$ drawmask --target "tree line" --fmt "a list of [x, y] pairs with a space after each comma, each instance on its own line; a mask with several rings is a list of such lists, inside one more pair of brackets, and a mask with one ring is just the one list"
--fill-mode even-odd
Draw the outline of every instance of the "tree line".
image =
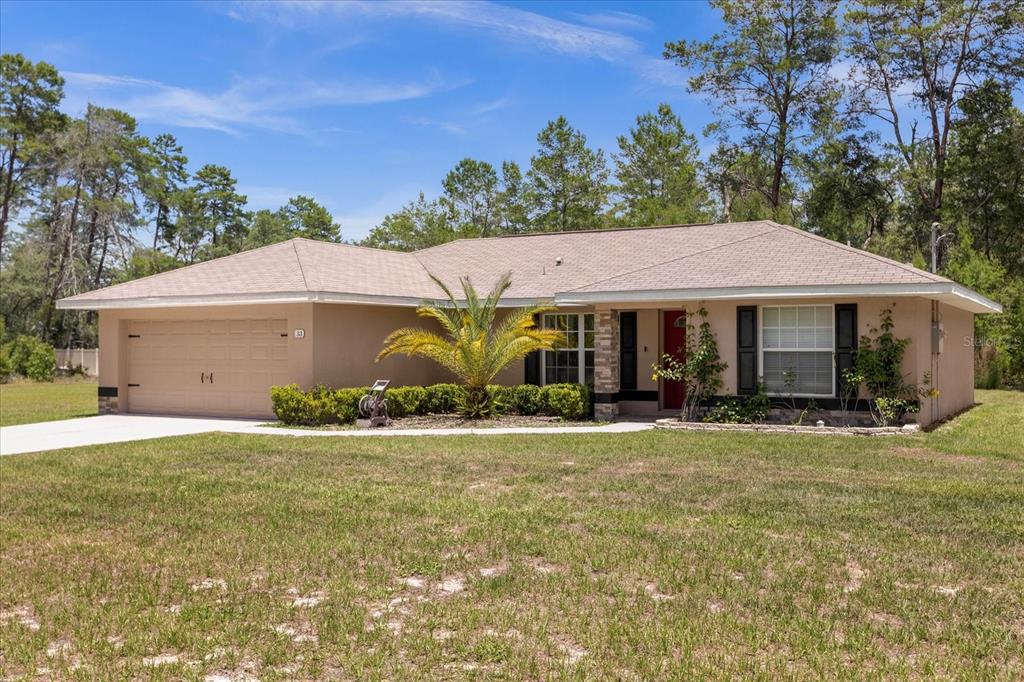
[[[932, 255], [931, 224], [941, 223], [942, 240], [935, 254], [940, 272], [1003, 302], [1008, 313], [979, 321], [979, 357], [990, 383], [1024, 383], [1024, 115], [1012, 99], [1024, 79], [1024, 0], [936, 3], [913, 0], [713, 0], [723, 22], [720, 31], [707, 40], [666, 43], [663, 56], [689, 71], [689, 91], [705, 98], [716, 119], [702, 131], [691, 131], [667, 103], [638, 116], [607, 154], [561, 116], [540, 130], [528, 165], [464, 158], [441, 180], [435, 196], [423, 193], [381, 221], [360, 244], [379, 248], [415, 250], [458, 238], [624, 226], [772, 219], [924, 268]], [[279, 210], [248, 211], [229, 168], [208, 164], [189, 174], [187, 157], [172, 135], [144, 138], [129, 114], [92, 105], [78, 118], [59, 113], [63, 82], [53, 66], [3, 54], [0, 112], [0, 301], [9, 331], [33, 334], [57, 344], [94, 342], [96, 325], [92, 315], [54, 310], [54, 302], [62, 296], [297, 236], [339, 241], [340, 229], [326, 209], [310, 197], [295, 197]], [[153, 237], [144, 244], [139, 236], [145, 226]]]
[[[44, 62], [33, 63], [18, 53], [0, 56], [0, 265], [0, 308], [10, 334], [31, 334], [59, 346], [96, 343], [95, 315], [60, 311], [54, 306], [58, 298], [299, 236], [339, 242], [340, 227], [324, 207], [308, 196], [295, 196], [278, 210], [249, 211], [229, 168], [209, 163], [190, 174], [187, 155], [172, 134], [160, 134], [150, 139], [138, 133], [136, 121], [125, 112], [89, 104], [80, 118], [60, 112], [64, 81], [55, 68]], [[145, 226], [153, 233], [151, 239], [139, 236]]]

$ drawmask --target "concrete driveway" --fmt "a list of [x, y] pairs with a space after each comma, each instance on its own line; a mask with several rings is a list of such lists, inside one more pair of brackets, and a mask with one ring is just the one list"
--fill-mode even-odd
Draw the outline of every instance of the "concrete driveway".
[[90, 445], [105, 444], [218, 431], [244, 431], [258, 428], [260, 421], [138, 415], [107, 415], [12, 426], [0, 428], [0, 455], [16, 454]]
[[491, 427], [473, 428], [359, 430], [314, 430], [281, 428], [262, 426], [267, 420], [249, 420], [141, 415], [107, 415], [4, 427], [0, 428], [0, 456], [66, 448], [114, 443], [211, 432], [245, 433], [273, 436], [322, 437], [355, 437], [534, 434], [579, 433], [621, 433], [641, 431], [654, 427], [653, 423], [633, 422], [621, 422], [592, 426]]

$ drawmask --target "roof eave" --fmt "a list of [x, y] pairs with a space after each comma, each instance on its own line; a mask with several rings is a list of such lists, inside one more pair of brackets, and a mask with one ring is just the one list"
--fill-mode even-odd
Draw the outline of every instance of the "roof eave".
[[952, 282], [931, 282], [915, 284], [808, 285], [700, 288], [664, 290], [611, 291], [589, 292], [572, 291], [560, 293], [555, 296], [555, 305], [583, 305], [599, 303], [636, 303], [640, 302], [763, 299], [905, 296], [918, 296], [940, 300], [956, 307], [976, 313], [1000, 313], [1003, 309], [1001, 305], [967, 288]]
[[[320, 303], [362, 305], [374, 305], [415, 308], [427, 301], [440, 300], [423, 297], [395, 296], [334, 292], [273, 292], [275, 293], [145, 297], [110, 299], [96, 299], [81, 295], [62, 299], [57, 302], [57, 309], [78, 310], [126, 309], [147, 309], [208, 306], [251, 305], [309, 303]], [[524, 298], [505, 298], [498, 307], [509, 308], [551, 304], [552, 299]]]

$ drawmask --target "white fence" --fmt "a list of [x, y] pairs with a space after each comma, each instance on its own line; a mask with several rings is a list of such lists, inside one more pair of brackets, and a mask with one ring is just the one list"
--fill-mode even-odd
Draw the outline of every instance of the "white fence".
[[83, 366], [89, 376], [97, 376], [99, 368], [99, 360], [98, 349], [91, 349], [79, 348], [77, 349], [56, 349], [56, 360], [58, 368], [72, 368], [79, 365]]

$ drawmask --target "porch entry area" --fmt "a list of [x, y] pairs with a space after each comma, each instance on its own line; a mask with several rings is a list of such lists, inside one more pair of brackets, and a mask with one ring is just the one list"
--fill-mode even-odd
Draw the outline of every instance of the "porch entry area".
[[681, 408], [683, 397], [683, 383], [657, 380], [652, 375], [652, 365], [660, 360], [663, 353], [670, 353], [681, 360], [686, 341], [686, 315], [683, 307], [595, 310], [594, 370], [595, 418], [602, 419], [633, 415], [649, 417], [674, 412]]

